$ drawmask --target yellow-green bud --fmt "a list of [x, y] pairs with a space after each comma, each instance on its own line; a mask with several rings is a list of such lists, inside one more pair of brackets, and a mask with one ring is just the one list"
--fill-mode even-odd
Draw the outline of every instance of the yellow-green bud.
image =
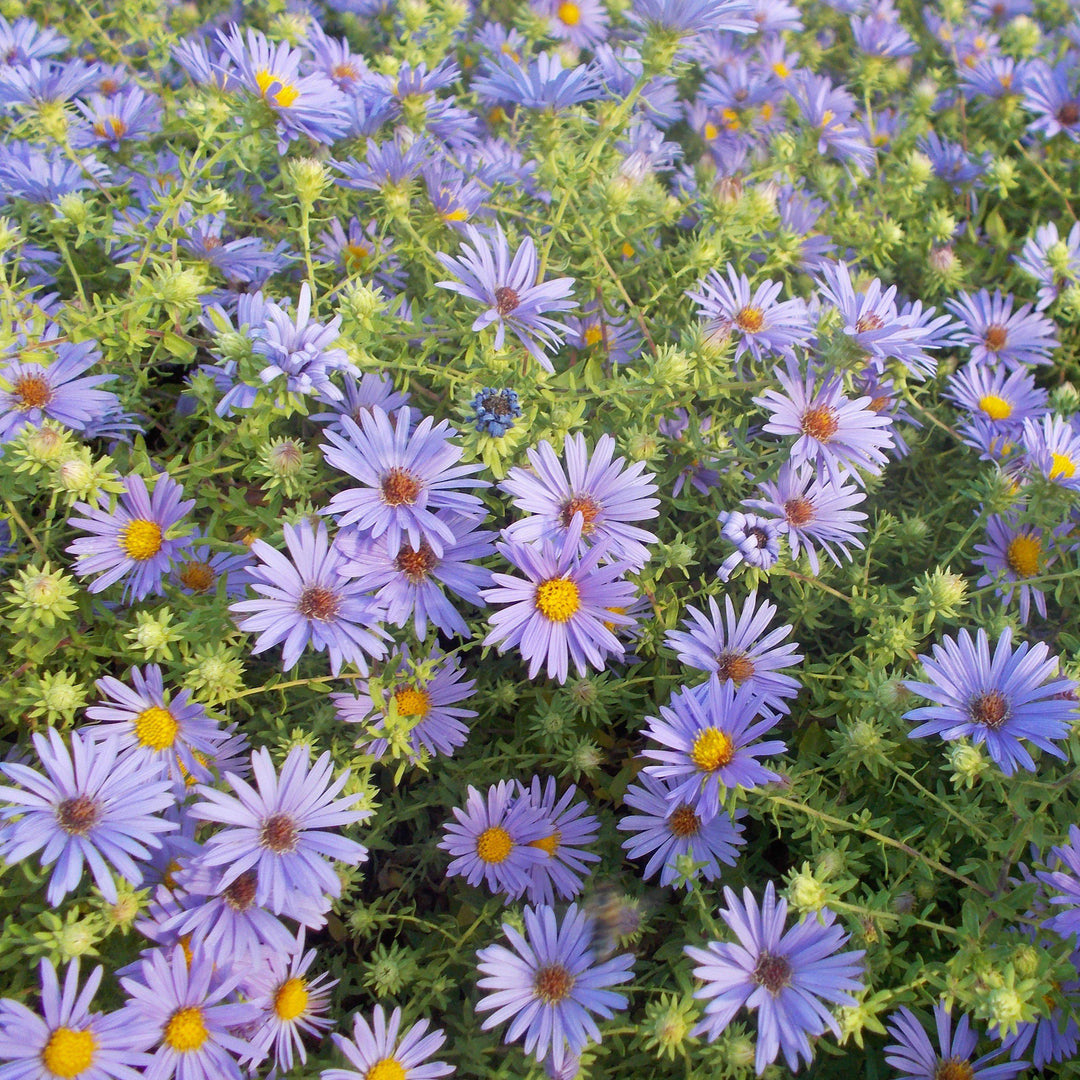
[[301, 158], [290, 161], [287, 167], [287, 177], [290, 186], [300, 201], [310, 208], [323, 194], [332, 181], [323, 163], [314, 158]]
[[86, 489], [94, 481], [94, 471], [90, 464], [79, 458], [73, 458], [60, 464], [57, 475], [60, 485], [66, 490], [78, 493]]
[[282, 477], [291, 477], [296, 475], [302, 470], [305, 463], [305, 452], [301, 444], [294, 440], [286, 439], [271, 446], [266, 453], [266, 463], [268, 468], [274, 475]]
[[788, 888], [788, 900], [794, 908], [801, 912], [821, 910], [827, 904], [827, 893], [820, 883], [814, 876], [808, 863], [804, 863], [802, 869], [792, 879]]
[[1038, 970], [1040, 952], [1028, 943], [1015, 949], [1013, 953], [1013, 965], [1017, 975], [1022, 979], [1032, 978]]
[[85, 201], [81, 194], [77, 192], [62, 195], [57, 205], [60, 215], [66, 221], [79, 228], [84, 226], [89, 216], [89, 210]]
[[195, 306], [206, 289], [206, 283], [203, 274], [195, 268], [174, 268], [160, 268], [152, 284], [152, 294], [155, 299], [166, 305], [181, 307]]
[[755, 1042], [749, 1037], [744, 1035], [730, 1038], [725, 1042], [725, 1058], [729, 1066], [735, 1069], [747, 1069], [754, 1063], [756, 1051]]
[[971, 788], [986, 769], [988, 764], [982, 753], [981, 746], [969, 744], [961, 739], [950, 744], [946, 752], [949, 765], [953, 772], [951, 779], [955, 785]]

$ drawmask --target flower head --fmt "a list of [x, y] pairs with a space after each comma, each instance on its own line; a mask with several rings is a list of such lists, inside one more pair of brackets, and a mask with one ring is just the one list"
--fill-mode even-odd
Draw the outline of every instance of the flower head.
[[499, 390], [491, 387], [486, 387], [478, 392], [471, 403], [475, 415], [472, 420], [478, 431], [494, 437], [503, 437], [514, 425], [514, 421], [523, 415], [517, 392], [512, 389]]
[[352, 1068], [322, 1070], [319, 1080], [436, 1080], [453, 1072], [454, 1067], [443, 1062], [427, 1060], [445, 1043], [445, 1034], [438, 1029], [428, 1032], [429, 1020], [423, 1019], [400, 1035], [401, 1009], [395, 1007], [388, 1020], [381, 1005], [375, 1005], [371, 1024], [358, 1012], [353, 1019], [353, 1039], [335, 1033], [332, 1038]]
[[1053, 323], [1043, 316], [1033, 313], [1031, 304], [1025, 304], [1013, 311], [1013, 297], [996, 289], [992, 296], [983, 288], [974, 296], [963, 291], [956, 300], [948, 301], [945, 306], [965, 324], [956, 336], [957, 343], [970, 346], [972, 360], [980, 362], [1000, 362], [1015, 368], [1027, 364], [1050, 364], [1052, 352], [1058, 343]]
[[1004, 586], [995, 590], [1006, 605], [1011, 602], [1014, 592], [1018, 592], [1020, 621], [1024, 624], [1028, 623], [1032, 601], [1039, 615], [1045, 618], [1047, 613], [1044, 587], [1028, 579], [1036, 578], [1055, 562], [1057, 557], [1052, 550], [1044, 550], [1058, 530], [1048, 534], [1038, 527], [1019, 523], [1014, 515], [992, 515], [987, 519], [986, 544], [975, 544], [975, 550], [983, 556], [978, 562], [986, 572], [977, 581], [977, 587], [1003, 582]]

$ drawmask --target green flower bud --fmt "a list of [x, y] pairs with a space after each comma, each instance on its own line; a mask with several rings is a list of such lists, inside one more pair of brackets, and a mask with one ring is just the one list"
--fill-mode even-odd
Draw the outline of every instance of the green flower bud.
[[289, 161], [286, 170], [286, 178], [290, 188], [301, 202], [310, 209], [323, 194], [332, 181], [323, 163], [313, 158], [300, 158]]
[[70, 722], [74, 719], [75, 713], [84, 706], [88, 695], [87, 689], [73, 676], [65, 672], [47, 673], [40, 675], [35, 692], [35, 705], [30, 712], [30, 716], [44, 716], [45, 720], [51, 723], [61, 720]]
[[13, 624], [16, 629], [25, 629], [35, 626], [53, 627], [57, 621], [66, 621], [76, 606], [72, 598], [77, 591], [77, 585], [61, 570], [53, 570], [47, 561], [40, 569], [32, 566], [19, 572], [9, 586], [11, 602], [16, 608], [13, 618]]
[[960, 739], [949, 744], [946, 754], [950, 767], [953, 771], [951, 779], [954, 784], [970, 789], [986, 769], [988, 764], [979, 745], [972, 745]]
[[808, 863], [804, 862], [801, 870], [791, 878], [787, 892], [789, 902], [798, 912], [819, 911], [826, 905], [828, 897], [827, 893], [820, 882], [816, 879]]
[[67, 222], [81, 229], [86, 223], [89, 217], [89, 209], [82, 195], [76, 191], [62, 196], [57, 204], [60, 216]]

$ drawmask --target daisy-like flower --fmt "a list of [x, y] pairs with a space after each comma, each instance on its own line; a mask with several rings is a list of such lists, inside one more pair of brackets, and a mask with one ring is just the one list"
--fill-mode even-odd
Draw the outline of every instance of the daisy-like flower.
[[786, 700], [798, 694], [801, 684], [781, 670], [798, 664], [802, 658], [796, 643], [782, 644], [793, 628], [788, 624], [766, 632], [777, 610], [776, 605], [765, 599], [758, 607], [756, 589], [747, 598], [737, 618], [731, 596], [725, 595], [723, 617], [714, 598], [709, 596], [709, 617], [691, 606], [686, 608], [685, 631], [669, 631], [665, 637], [666, 645], [675, 651], [681, 662], [699, 670], [716, 673], [720, 679], [730, 681], [736, 687], [749, 686], [766, 707], [787, 713], [791, 710]]
[[747, 351], [756, 361], [773, 352], [792, 357], [794, 345], [805, 345], [813, 333], [805, 303], [800, 299], [778, 301], [782, 285], [771, 281], [762, 282], [752, 293], [746, 274], [738, 275], [729, 262], [726, 281], [716, 270], [711, 270], [695, 291], [686, 294], [698, 304], [698, 316], [706, 320], [706, 332], [713, 338], [719, 340], [735, 337], [735, 359]]
[[75, 102], [86, 121], [85, 125], [75, 126], [70, 134], [71, 146], [79, 148], [104, 146], [115, 152], [137, 140], [146, 140], [161, 130], [161, 109], [159, 99], [136, 85], [132, 85], [111, 96], [92, 94], [85, 100]]
[[118, 738], [122, 749], [137, 747], [143, 748], [162, 774], [183, 785], [189, 775], [207, 783], [214, 777], [199, 758], [213, 760], [225, 734], [199, 703], [190, 701], [190, 692], [185, 689], [168, 698], [165, 693], [161, 671], [157, 665], [149, 665], [142, 671], [134, 666], [129, 673], [131, 687], [110, 676], [97, 680], [96, 687], [106, 700], [86, 710], [87, 719], [101, 721], [100, 725], [83, 728], [82, 733], [91, 741]]
[[567, 276], [540, 283], [536, 248], [532, 237], [525, 236], [513, 257], [501, 227], [497, 225], [494, 232], [486, 236], [472, 226], [466, 226], [465, 231], [470, 243], [462, 243], [462, 253], [458, 258], [437, 252], [437, 258], [457, 280], [440, 281], [435, 284], [487, 305], [486, 309], [473, 323], [471, 329], [476, 332], [494, 323], [496, 327], [494, 347], [503, 348], [506, 328], [513, 332], [531, 356], [548, 372], [555, 371], [544, 350], [560, 346], [568, 327], [548, 317], [547, 313], [570, 310], [578, 304], [569, 298], [575, 281]]
[[775, 898], [774, 885], [768, 882], [760, 909], [752, 891], [744, 889], [742, 903], [730, 887], [723, 890], [727, 906], [719, 912], [739, 943], [710, 942], [705, 950], [687, 945], [684, 952], [697, 963], [693, 974], [705, 983], [693, 996], [706, 1001], [704, 1018], [691, 1034], [705, 1034], [710, 1042], [723, 1032], [741, 1007], [759, 1011], [755, 1067], [758, 1075], [782, 1053], [791, 1070], [798, 1069], [800, 1057], [808, 1064], [814, 1055], [808, 1036], [817, 1037], [827, 1029], [839, 1038], [841, 1029], [827, 1004], [853, 1006], [862, 987], [862, 951], [839, 951], [849, 938], [835, 923], [835, 914], [826, 909], [805, 917], [785, 932], [786, 900]]
[[635, 0], [627, 16], [635, 25], [648, 29], [652, 28], [682, 36], [695, 35], [708, 31], [719, 33], [754, 33], [759, 27], [750, 16], [749, 5], [743, 0]]
[[659, 499], [649, 497], [657, 490], [653, 474], [645, 472], [645, 462], [635, 462], [627, 468], [623, 457], [613, 459], [616, 443], [611, 434], [602, 435], [591, 455], [583, 434], [567, 434], [564, 441], [565, 471], [552, 446], [545, 441], [526, 452], [532, 469], [512, 468], [499, 486], [514, 498], [515, 507], [531, 515], [510, 525], [505, 533], [512, 541], [534, 543], [547, 538], [557, 541], [566, 538], [576, 514], [582, 517], [579, 547], [581, 554], [592, 547], [600, 547], [607, 558], [625, 560], [634, 569], [640, 569], [649, 559], [648, 543], [656, 542], [656, 535], [628, 523], [658, 517]]
[[0, 1063], [0, 1075], [15, 1080], [142, 1080], [144, 1066], [151, 1059], [134, 1047], [122, 1013], [104, 1015], [89, 1008], [102, 979], [103, 967], [94, 968], [81, 991], [78, 986], [79, 964], [77, 959], [68, 965], [62, 988], [52, 963], [43, 959], [40, 964], [41, 996], [41, 1015], [13, 999], [0, 999]]
[[1037, 117], [1028, 126], [1028, 130], [1040, 133], [1047, 140], [1062, 132], [1074, 142], [1080, 141], [1080, 88], [1077, 84], [1077, 65], [1067, 59], [1052, 67], [1042, 61], [1033, 62], [1027, 74], [1023, 92], [1024, 106]]
[[[372, 680], [358, 682], [355, 694], [346, 693], [330, 695], [337, 718], [346, 723], [362, 724], [377, 729], [389, 718], [392, 702], [398, 720], [408, 722], [408, 739], [412, 759], [418, 761], [423, 753], [433, 756], [440, 753], [449, 756], [468, 739], [468, 727], [464, 721], [477, 715], [476, 711], [455, 706], [472, 696], [476, 681], [464, 678], [465, 673], [457, 656], [445, 657], [437, 648], [418, 665], [411, 664], [406, 647], [402, 647], [400, 653], [390, 658], [386, 670], [394, 673], [393, 678], [384, 677], [377, 691]], [[378, 737], [361, 744], [366, 752], [380, 759], [390, 746], [388, 737]], [[433, 672], [432, 674], [421, 678], [420, 671]]]
[[507, 780], [489, 788], [486, 800], [476, 788], [469, 786], [465, 810], [453, 807], [454, 820], [444, 825], [445, 836], [437, 845], [453, 857], [447, 871], [448, 876], [462, 876], [474, 887], [483, 879], [492, 892], [504, 892], [511, 900], [522, 896], [529, 887], [531, 866], [547, 859], [547, 853], [533, 843], [549, 836], [547, 815], [530, 800], [516, 797], [513, 785]]
[[777, 521], [755, 514], [745, 514], [739, 511], [726, 511], [717, 516], [721, 528], [721, 535], [737, 548], [718, 568], [717, 576], [726, 583], [735, 569], [744, 562], [757, 569], [767, 570], [775, 564], [779, 557], [780, 543], [780, 533]]
[[513, 1017], [504, 1040], [509, 1043], [524, 1038], [524, 1051], [541, 1063], [548, 1059], [559, 1070], [568, 1058], [580, 1054], [590, 1040], [600, 1041], [600, 1032], [591, 1013], [607, 1019], [627, 1005], [625, 996], [609, 988], [631, 979], [634, 957], [626, 953], [597, 963], [591, 944], [592, 934], [591, 919], [575, 905], [569, 907], [560, 925], [551, 906], [524, 907], [525, 935], [504, 922], [503, 928], [512, 948], [494, 944], [478, 951], [479, 988], [488, 991], [476, 1006], [478, 1012], [491, 1012], [481, 1026], [485, 1031]]
[[588, 864], [599, 862], [600, 856], [581, 847], [595, 841], [599, 833], [599, 821], [594, 815], [586, 813], [586, 802], [573, 802], [578, 789], [572, 784], [560, 799], [557, 794], [556, 780], [551, 776], [543, 786], [538, 776], [534, 776], [529, 787], [519, 784], [519, 798], [528, 801], [543, 813], [548, 834], [531, 842], [531, 846], [544, 852], [547, 859], [531, 865], [528, 901], [533, 904], [552, 904], [556, 891], [562, 899], [571, 899], [582, 890], [582, 875], [591, 873]]
[[244, 976], [243, 988], [246, 999], [260, 1010], [258, 1026], [249, 1036], [251, 1063], [261, 1062], [272, 1050], [275, 1069], [287, 1072], [292, 1069], [295, 1056], [304, 1065], [307, 1060], [307, 1051], [301, 1035], [308, 1034], [320, 1039], [333, 1022], [324, 1015], [330, 1007], [330, 991], [338, 980], [329, 980], [326, 972], [310, 980], [306, 975], [317, 955], [316, 949], [304, 951], [305, 933], [301, 928], [298, 938], [285, 953], [265, 952], [254, 972]]
[[[991, 515], [987, 520], [986, 544], [975, 544], [975, 550], [984, 556], [976, 561], [986, 572], [976, 582], [977, 587], [1004, 582], [995, 592], [1007, 605], [1011, 602], [1014, 592], [1018, 593], [1020, 622], [1028, 624], [1032, 602], [1040, 616], [1046, 618], [1045, 587], [1028, 580], [1045, 572], [1057, 559], [1056, 554], [1043, 548], [1058, 530], [1048, 536], [1037, 526], [1020, 524], [1014, 515]], [[1067, 522], [1062, 531], [1068, 528]]]
[[908, 690], [935, 703], [909, 711], [904, 718], [923, 722], [908, 734], [913, 738], [936, 734], [948, 740], [966, 738], [977, 744], [982, 743], [1007, 777], [1019, 766], [1035, 772], [1035, 764], [1021, 740], [1025, 739], [1055, 757], [1065, 760], [1067, 756], [1055, 743], [1067, 737], [1075, 714], [1076, 702], [1060, 695], [1076, 691], [1079, 685], [1070, 680], [1057, 678], [1058, 662], [1044, 642], [1019, 644], [1013, 651], [1010, 630], [1004, 631], [991, 656], [986, 632], [980, 628], [974, 641], [966, 630], [933, 646], [933, 657], [918, 656], [929, 682], [904, 681]]
[[333, 765], [328, 751], [309, 766], [310, 749], [301, 745], [291, 750], [278, 775], [266, 748], [252, 752], [252, 767], [258, 791], [231, 771], [224, 776], [235, 796], [201, 784], [196, 790], [207, 801], [196, 803], [189, 812], [197, 819], [222, 823], [227, 826], [208, 838], [199, 865], [210, 868], [223, 868], [217, 888], [224, 889], [252, 868], [258, 873], [254, 902], [274, 913], [300, 919], [305, 906], [296, 899], [321, 894], [338, 898], [342, 882], [328, 860], [339, 860], [354, 866], [367, 859], [367, 850], [357, 842], [339, 834], [342, 827], [368, 818], [370, 810], [352, 810], [356, 796], [338, 798], [348, 779], [348, 770], [333, 781]]
[[628, 317], [608, 313], [603, 306], [593, 302], [583, 307], [580, 316], [567, 316], [567, 324], [570, 329], [568, 342], [573, 348], [590, 353], [606, 364], [614, 365], [630, 362], [640, 354], [644, 340], [639, 326]]
[[186, 595], [207, 596], [215, 592], [220, 580], [224, 579], [225, 596], [232, 600], [241, 599], [245, 593], [246, 579], [242, 572], [253, 561], [246, 547], [234, 555], [226, 551], [214, 551], [207, 543], [199, 543], [206, 538], [200, 530], [196, 528], [191, 535], [192, 546], [181, 552], [179, 560], [174, 564], [171, 576], [174, 581]]
[[1058, 344], [1054, 324], [1043, 316], [1033, 313], [1031, 304], [1025, 304], [1013, 312], [1013, 297], [996, 289], [992, 297], [984, 288], [974, 295], [962, 291], [957, 299], [946, 302], [945, 306], [965, 324], [955, 336], [956, 343], [970, 346], [972, 360], [979, 362], [1000, 362], [1014, 368], [1027, 364], [1051, 364], [1051, 354]]
[[337, 517], [339, 526], [354, 524], [374, 540], [384, 535], [388, 551], [396, 555], [406, 537], [415, 552], [425, 541], [435, 556], [442, 557], [445, 545], [457, 540], [449, 520], [440, 520], [433, 511], [447, 509], [469, 518], [484, 517], [486, 512], [481, 499], [456, 489], [489, 487], [488, 481], [471, 478], [483, 464], [458, 465], [464, 449], [449, 440], [456, 434], [445, 419], [436, 425], [429, 415], [412, 429], [412, 411], [404, 406], [395, 415], [395, 427], [382, 409], [375, 405], [360, 417], [360, 426], [347, 416], [340, 417], [341, 433], [328, 429], [323, 453], [327, 463], [359, 481], [361, 485], [335, 494], [324, 512]]
[[310, 419], [325, 423], [331, 428], [342, 432], [340, 420], [343, 415], [348, 416], [358, 425], [361, 421], [362, 414], [369, 413], [376, 405], [389, 415], [408, 403], [411, 395], [406, 391], [395, 391], [393, 382], [387, 374], [366, 371], [359, 380], [347, 373], [342, 375], [343, 396], [340, 400], [317, 394], [320, 402], [326, 404], [331, 411], [313, 414]]
[[480, 76], [473, 79], [472, 87], [484, 102], [516, 104], [528, 109], [558, 111], [598, 97], [601, 89], [598, 72], [593, 64], [565, 68], [557, 52], [546, 52], [524, 63], [504, 54], [497, 55], [485, 63]]
[[34, 733], [33, 742], [45, 774], [17, 762], [0, 763], [0, 771], [20, 787], [0, 787], [0, 819], [8, 822], [0, 846], [0, 854], [11, 866], [43, 848], [42, 866], [55, 865], [46, 895], [49, 904], [55, 906], [80, 883], [85, 859], [104, 898], [113, 904], [118, 899], [112, 869], [134, 886], [142, 882], [140, 865], [160, 843], [158, 835], [178, 827], [158, 815], [176, 800], [169, 782], [158, 778], [158, 771], [142, 751], [120, 755], [121, 741], [115, 737], [96, 744], [76, 731], [70, 733], [71, 752], [55, 728], [48, 728], [48, 734]]
[[537, 14], [548, 17], [551, 35], [568, 41], [577, 48], [591, 48], [608, 37], [609, 19], [605, 6], [597, 0], [533, 0], [531, 5]]
[[938, 1045], [936, 1049], [919, 1021], [909, 1009], [903, 1007], [895, 1013], [887, 1026], [888, 1033], [897, 1041], [885, 1047], [886, 1061], [901, 1073], [900, 1080], [1011, 1080], [1027, 1069], [1027, 1061], [993, 1061], [1003, 1053], [1003, 1048], [973, 1060], [979, 1036], [971, 1030], [968, 1016], [963, 1014], [954, 1030], [950, 1010], [942, 1000], [933, 1007]]
[[957, 407], [968, 410], [970, 421], [963, 426], [966, 434], [977, 436], [975, 425], [995, 438], [1013, 440], [1018, 436], [1026, 420], [1040, 418], [1047, 413], [1047, 392], [1035, 385], [1034, 378], [1026, 368], [1020, 367], [1010, 370], [1003, 366], [972, 361], [949, 377], [944, 393]]
[[482, 594], [490, 605], [507, 605], [490, 615], [491, 629], [482, 644], [497, 645], [500, 653], [516, 646], [529, 665], [528, 677], [533, 680], [544, 666], [549, 677], [564, 683], [571, 659], [578, 674], [584, 676], [589, 666], [603, 671], [607, 655], [624, 656], [624, 648], [612, 629], [633, 625], [634, 620], [623, 613], [636, 599], [636, 586], [622, 577], [627, 567], [623, 562], [598, 567], [604, 549], [596, 545], [583, 556], [577, 555], [585, 518], [577, 511], [559, 549], [546, 540], [539, 545], [510, 542], [495, 545], [514, 567], [522, 571], [526, 579], [494, 573], [495, 586]]
[[777, 369], [775, 373], [785, 392], [769, 389], [760, 397], [754, 398], [755, 403], [770, 410], [771, 416], [763, 430], [782, 436], [795, 435], [796, 440], [789, 450], [790, 460], [797, 466], [805, 462], [825, 470], [833, 484], [839, 486], [846, 472], [856, 483], [861, 482], [860, 469], [877, 476], [887, 462], [886, 451], [894, 445], [890, 418], [872, 411], [870, 396], [851, 400], [842, 393], [840, 376], [823, 379], [819, 387], [813, 372], [802, 376], [793, 367], [786, 372]]
[[[35, 350], [23, 348], [16, 359], [0, 366], [0, 443], [8, 442], [27, 426], [40, 427], [44, 419], [54, 420], [73, 430], [81, 431], [119, 409], [119, 400], [113, 393], [95, 388], [114, 379], [114, 374], [84, 375], [87, 371], [103, 359], [92, 341], [75, 344], [64, 341], [55, 345], [55, 359], [42, 351], [40, 362], [35, 359]], [[41, 343], [49, 344], [47, 335]]]
[[836, 484], [807, 464], [797, 467], [788, 462], [782, 466], [776, 480], [763, 482], [758, 486], [765, 498], [743, 500], [742, 504], [778, 517], [777, 528], [786, 535], [793, 559], [805, 552], [813, 573], [818, 575], [820, 568], [817, 547], [821, 548], [836, 565], [841, 565], [841, 557], [850, 558], [847, 547], [864, 548], [858, 535], [866, 531], [861, 522], [867, 519], [867, 513], [853, 509], [866, 500], [866, 492], [852, 483]]
[[154, 949], [145, 954], [132, 975], [119, 979], [129, 998], [119, 1015], [125, 1019], [132, 1043], [142, 1048], [153, 1047], [153, 1059], [144, 1073], [149, 1080], [168, 1080], [175, 1075], [180, 1080], [240, 1080], [241, 1073], [237, 1058], [250, 1055], [250, 1043], [233, 1032], [256, 1020], [259, 1012], [254, 1004], [229, 1002], [241, 977], [237, 974], [225, 974], [213, 956], [194, 950], [189, 962], [180, 944], [170, 950]]
[[386, 654], [382, 640], [388, 636], [377, 623], [382, 613], [379, 604], [339, 572], [345, 564], [341, 552], [329, 542], [326, 527], [321, 521], [316, 532], [306, 518], [297, 526], [282, 526], [290, 559], [260, 539], [253, 542], [250, 549], [259, 562], [244, 569], [260, 598], [233, 603], [228, 610], [241, 616], [237, 621], [239, 629], [260, 634], [250, 652], [257, 654], [283, 641], [283, 670], [294, 667], [307, 645], [329, 652], [332, 672], [337, 675], [343, 662], [353, 663], [365, 674], [368, 670], [367, 657], [380, 658]]
[[445, 1034], [438, 1029], [428, 1032], [429, 1020], [421, 1020], [399, 1036], [401, 1017], [401, 1008], [395, 1008], [387, 1020], [381, 1005], [375, 1005], [371, 1025], [359, 1012], [354, 1016], [352, 1040], [334, 1032], [332, 1038], [352, 1068], [322, 1070], [319, 1080], [435, 1080], [454, 1072], [454, 1067], [444, 1062], [427, 1060], [445, 1043]]
[[1034, 310], [1041, 311], [1050, 306], [1064, 289], [1080, 281], [1080, 222], [1074, 223], [1067, 236], [1061, 240], [1055, 223], [1050, 222], [1037, 228], [1034, 235], [1025, 241], [1021, 254], [1013, 257], [1017, 267], [1032, 278], [1039, 284], [1038, 297]]
[[110, 511], [104, 501], [98, 506], [77, 502], [74, 508], [86, 516], [69, 518], [69, 525], [94, 535], [76, 538], [66, 550], [77, 557], [73, 571], [79, 576], [98, 575], [88, 586], [90, 592], [96, 593], [121, 580], [125, 580], [125, 596], [137, 601], [152, 593], [158, 595], [163, 592], [162, 580], [170, 565], [191, 542], [190, 537], [169, 538], [168, 534], [195, 504], [195, 500], [182, 500], [183, 488], [165, 473], [158, 476], [151, 496], [142, 477], [132, 473], [124, 479], [124, 490], [115, 509]]
[[764, 709], [752, 686], [736, 687], [729, 679], [722, 682], [714, 672], [707, 684], [675, 693], [670, 700], [670, 707], [660, 706], [661, 718], [647, 717], [648, 727], [643, 734], [665, 749], [646, 748], [641, 755], [662, 764], [646, 766], [646, 773], [663, 780], [672, 779], [670, 797], [672, 804], [687, 803], [707, 822], [719, 813], [722, 791], [736, 787], [751, 789], [780, 778], [755, 759], [785, 752], [783, 741], [755, 742], [774, 727], [779, 716]]
[[[672, 800], [672, 782], [659, 780], [645, 771], [639, 781], [628, 786], [624, 798], [625, 804], [638, 812], [619, 819], [618, 830], [633, 833], [621, 844], [630, 859], [649, 858], [642, 875], [647, 881], [660, 873], [660, 886], [669, 885], [680, 876], [676, 861], [681, 857], [688, 857], [698, 864], [691, 877], [701, 876], [708, 881], [716, 880], [722, 873], [721, 865], [734, 866], [738, 857], [738, 849], [743, 843], [743, 827], [735, 823], [747, 814], [745, 810], [736, 810], [734, 820], [724, 811], [707, 821], [687, 802]], [[693, 887], [689, 876], [685, 884], [688, 889]]]
[[1080, 936], [1080, 829], [1075, 825], [1069, 825], [1069, 845], [1056, 845], [1050, 849], [1049, 865], [1054, 866], [1054, 870], [1037, 872], [1036, 876], [1050, 889], [1049, 902], [1059, 907], [1059, 912], [1044, 922], [1043, 926], [1053, 930], [1063, 938]]
[[1044, 415], [1040, 423], [1033, 419], [1026, 419], [1023, 426], [1023, 442], [1034, 469], [1051, 482], [1073, 491], [1080, 490], [1080, 428], [1059, 416]]

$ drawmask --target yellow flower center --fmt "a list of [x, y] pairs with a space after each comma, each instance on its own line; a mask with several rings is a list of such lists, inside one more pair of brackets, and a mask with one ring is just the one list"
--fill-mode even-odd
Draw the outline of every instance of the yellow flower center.
[[933, 1075], [933, 1080], [974, 1080], [975, 1073], [972, 1066], [968, 1061], [955, 1058], [938, 1060]]
[[140, 745], [159, 751], [169, 748], [174, 744], [179, 726], [171, 711], [157, 706], [152, 706], [140, 713], [134, 720], [135, 733]]
[[1049, 472], [1049, 479], [1053, 480], [1060, 477], [1064, 479], [1071, 479], [1074, 475], [1076, 471], [1076, 464], [1066, 455], [1060, 454], [1056, 452], [1052, 452], [1052, 466]]
[[740, 129], [742, 125], [738, 113], [734, 110], [730, 108], [724, 108], [721, 113], [721, 118], [726, 129], [730, 131], [736, 131]]
[[1008, 545], [1006, 552], [1006, 560], [1008, 565], [1019, 577], [1030, 577], [1036, 575], [1040, 568], [1041, 541], [1037, 536], [1021, 534], [1013, 538]]
[[293, 977], [282, 983], [275, 994], [274, 1003], [274, 1012], [281, 1021], [290, 1021], [295, 1019], [306, 1010], [309, 998], [305, 980], [298, 977]]
[[561, 833], [557, 830], [549, 836], [532, 841], [528, 846], [539, 849], [545, 852], [549, 857], [553, 857], [561, 841]]
[[111, 139], [122, 139], [128, 130], [127, 124], [119, 117], [114, 115], [97, 120], [93, 125], [93, 129], [98, 138]]
[[41, 1054], [42, 1064], [57, 1077], [72, 1078], [77, 1076], [92, 1065], [96, 1048], [94, 1037], [90, 1031], [59, 1027], [51, 1035]]
[[405, 1080], [407, 1073], [405, 1068], [394, 1058], [385, 1058], [378, 1061], [369, 1068], [365, 1074], [364, 1080]]
[[777, 61], [772, 66], [772, 70], [779, 78], [783, 79], [789, 77], [790, 73], [790, 69], [788, 65], [782, 61]]
[[561, 22], [568, 26], [577, 26], [581, 20], [581, 14], [579, 6], [569, 0], [563, 0], [556, 11]]
[[[271, 103], [283, 107], [291, 106], [296, 100], [299, 95], [298, 89], [285, 81], [268, 70], [264, 69], [256, 74], [256, 81], [262, 96]], [[278, 87], [276, 93], [271, 96], [268, 95], [269, 90], [275, 83]]]
[[459, 222], [467, 219], [467, 211], [460, 207], [446, 212], [441, 215], [444, 221], [451, 222]]
[[762, 329], [764, 322], [764, 314], [761, 308], [753, 306], [746, 306], [739, 310], [734, 317], [735, 322], [744, 332], [755, 333]]
[[580, 593], [576, 583], [567, 578], [548, 579], [537, 586], [535, 602], [536, 609], [549, 620], [560, 623], [568, 621], [581, 607]]
[[396, 691], [394, 696], [399, 716], [408, 718], [415, 717], [426, 717], [430, 709], [430, 695], [425, 691], [406, 686]]
[[603, 338], [603, 328], [598, 324], [592, 324], [585, 329], [584, 335], [584, 339], [587, 346], [591, 347], [600, 342]]
[[196, 1006], [187, 1006], [179, 1009], [171, 1016], [164, 1030], [164, 1043], [176, 1052], [185, 1053], [198, 1050], [209, 1036], [201, 1009]]
[[355, 273], [366, 265], [370, 255], [370, 249], [362, 243], [349, 243], [343, 249], [344, 262], [349, 273]]
[[713, 772], [730, 763], [734, 756], [734, 744], [730, 736], [713, 726], [702, 731], [695, 740], [690, 755], [692, 760], [702, 771]]
[[33, 408], [42, 408], [52, 400], [53, 392], [48, 382], [42, 375], [34, 374], [25, 374], [16, 379], [13, 384], [13, 394], [18, 399], [14, 407], [19, 411], [27, 411]]
[[136, 518], [124, 528], [120, 536], [120, 545], [129, 558], [138, 561], [144, 561], [151, 558], [162, 549], [162, 529], [156, 522]]
[[621, 253], [624, 259], [629, 259], [635, 254], [635, 250], [629, 241], [624, 241], [621, 247]]
[[703, 131], [703, 134], [706, 141], [711, 141], [716, 139], [719, 134], [719, 130], [717, 126], [710, 121], [706, 121]]
[[493, 826], [486, 829], [480, 836], [477, 842], [476, 851], [479, 858], [486, 863], [500, 864], [508, 857], [513, 847], [513, 841], [508, 832], [499, 826]]
[[991, 394], [979, 398], [978, 407], [991, 419], [996, 421], [1008, 419], [1012, 415], [1013, 409], [1011, 404], [999, 396]]

